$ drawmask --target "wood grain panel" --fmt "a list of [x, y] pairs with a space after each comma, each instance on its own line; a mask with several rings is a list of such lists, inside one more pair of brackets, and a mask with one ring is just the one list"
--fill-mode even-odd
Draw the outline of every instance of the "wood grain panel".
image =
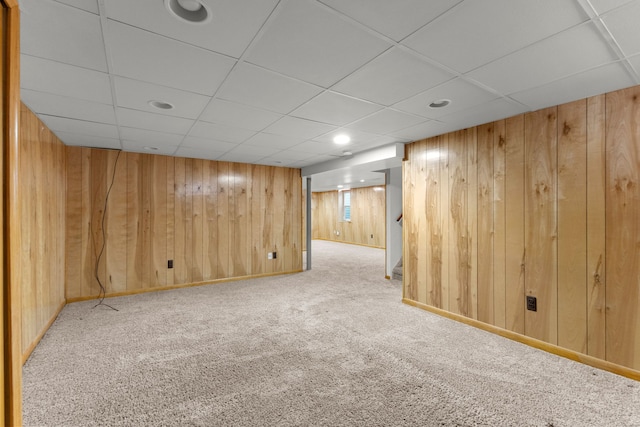
[[524, 174], [525, 168], [524, 145], [524, 115], [506, 119], [505, 187], [505, 226], [507, 231], [505, 245], [505, 326], [508, 330], [522, 334], [525, 332], [525, 250], [524, 235], [525, 229], [524, 222], [525, 212], [524, 199], [525, 187]]
[[477, 190], [478, 170], [477, 145], [477, 128], [466, 129], [465, 136], [465, 147], [467, 154], [467, 203], [468, 207], [467, 212], [467, 227], [469, 247], [468, 251], [469, 265], [468, 279], [469, 281], [468, 312], [467, 316], [477, 320], [478, 294], [478, 237], [477, 212], [478, 194]]
[[[415, 206], [416, 194], [415, 188], [417, 180], [416, 173], [417, 166], [414, 166], [412, 160], [405, 160], [403, 163], [403, 297], [408, 298], [414, 301], [420, 301], [417, 284], [417, 277], [419, 266], [418, 240], [417, 233], [419, 221], [415, 217], [425, 210]], [[415, 143], [411, 146], [414, 146], [419, 143]]]
[[612, 93], [606, 95], [606, 177], [606, 252], [607, 256], [606, 289], [606, 325], [607, 329], [606, 342], [606, 354], [609, 361], [634, 368], [640, 368], [640, 311], [638, 307], [640, 300], [640, 261], [639, 257], [640, 237], [640, 86]]
[[494, 252], [493, 261], [493, 290], [494, 300], [493, 304], [494, 312], [494, 322], [495, 326], [506, 328], [506, 223], [505, 200], [506, 148], [506, 125], [504, 120], [495, 122], [495, 128], [493, 150], [493, 248]]
[[493, 175], [494, 140], [495, 130], [494, 124], [478, 126], [477, 145], [478, 167], [477, 199], [478, 231], [478, 253], [483, 254], [483, 262], [478, 263], [478, 320], [488, 323], [493, 324], [494, 318], [493, 259], [494, 255], [493, 244]]
[[427, 194], [425, 204], [426, 215], [427, 245], [425, 260], [427, 271], [427, 303], [438, 308], [442, 308], [442, 222], [440, 218], [441, 212], [441, 200], [440, 193], [442, 189], [440, 180], [441, 174], [440, 162], [442, 156], [446, 156], [446, 153], [441, 152], [440, 138], [436, 137], [429, 140], [427, 145], [426, 154], [428, 160], [426, 168], [426, 182]]
[[584, 353], [587, 353], [587, 300], [587, 227], [586, 223], [587, 193], [585, 184], [587, 177], [587, 143], [586, 100], [581, 100], [558, 107], [558, 193], [557, 200], [558, 242], [558, 289], [557, 293], [558, 327], [558, 346]]
[[82, 161], [83, 153], [81, 148], [77, 147], [67, 147], [66, 154], [67, 163], [66, 174], [67, 178], [66, 193], [66, 212], [65, 249], [66, 256], [65, 269], [65, 298], [72, 298], [81, 297], [83, 271], [81, 258], [83, 237], [82, 231], [82, 227], [77, 225], [83, 223], [82, 206]]
[[449, 306], [451, 312], [466, 316], [470, 315], [469, 255], [468, 214], [467, 187], [467, 155], [466, 150], [467, 144], [465, 130], [450, 134], [448, 154], [450, 186], [450, 213], [448, 234], [450, 238], [449, 245], [449, 278], [450, 282], [449, 291]]
[[441, 255], [440, 266], [440, 272], [441, 276], [440, 281], [441, 303], [443, 309], [449, 310], [449, 289], [450, 285], [449, 276], [449, 249], [448, 251], [450, 237], [448, 232], [450, 215], [449, 170], [449, 141], [451, 134], [436, 137], [439, 141], [439, 149], [442, 154], [439, 159], [440, 174], [439, 193], [441, 200], [441, 207], [439, 231], [441, 241], [439, 250]]
[[[301, 270], [301, 187], [300, 170], [294, 169], [179, 158], [122, 152], [114, 178], [114, 191], [109, 200], [106, 220], [107, 262], [103, 268], [108, 279], [107, 294], [137, 292], [267, 273], [280, 273]], [[80, 274], [82, 280], [68, 286], [70, 300], [97, 297], [98, 289], [90, 287], [93, 269], [91, 262], [93, 239], [102, 239], [102, 234], [95, 235], [93, 223], [100, 220], [107, 188], [114, 170], [116, 152], [96, 149], [68, 149], [68, 159], [75, 162], [68, 175], [68, 195], [77, 197], [68, 205], [69, 225], [66, 232], [70, 235], [66, 261], [80, 259], [80, 269], [69, 276]], [[279, 252], [278, 259], [270, 263], [271, 272], [266, 269], [266, 249]], [[167, 260], [173, 260], [174, 268], [168, 269]], [[51, 299], [45, 294], [33, 298]], [[257, 194], [255, 201], [251, 194], [254, 190]], [[53, 261], [48, 268], [56, 269]], [[254, 265], [258, 266], [258, 272], [253, 272]]]
[[[68, 194], [77, 198], [70, 204], [77, 210], [73, 218], [77, 223], [65, 245], [65, 235], [68, 223], [65, 216], [66, 196], [66, 148], [23, 103], [19, 116], [20, 136], [19, 144], [20, 162], [15, 165], [17, 177], [20, 182], [20, 209], [23, 213], [16, 228], [20, 236], [19, 256], [20, 275], [17, 284], [22, 295], [20, 308], [21, 314], [19, 360], [27, 357], [44, 334], [65, 301], [65, 276], [67, 272], [64, 259], [67, 248], [71, 248], [76, 252], [75, 264], [68, 268], [69, 277], [74, 278], [77, 292], [81, 289], [79, 284], [83, 276], [79, 260], [82, 248], [81, 221], [76, 213], [81, 211], [81, 188], [74, 186]], [[71, 157], [75, 162], [70, 172], [71, 176], [78, 177], [82, 174], [81, 150], [75, 149]]]
[[[419, 263], [419, 260], [428, 257], [428, 232], [426, 203], [427, 197], [427, 180], [426, 182], [427, 155], [417, 156], [413, 161], [414, 167], [410, 178], [412, 185], [411, 194], [412, 200], [409, 202], [415, 206], [415, 210], [411, 212], [411, 225], [408, 231], [411, 239], [409, 243], [410, 252], [409, 259], [408, 278], [411, 284], [410, 289], [416, 296], [416, 300], [420, 302], [428, 303], [428, 297], [427, 273], [427, 266], [423, 263]], [[427, 141], [423, 141], [416, 144], [417, 149], [422, 150], [426, 153]]]
[[556, 220], [557, 204], [557, 108], [553, 107], [525, 115], [525, 160], [526, 164], [525, 177], [525, 241], [527, 257], [525, 274], [526, 294], [537, 298], [537, 312], [529, 311], [525, 312], [525, 335], [557, 345], [557, 225]]
[[127, 168], [126, 157], [120, 151], [108, 151], [107, 170], [107, 184], [110, 188], [105, 219], [107, 237], [104, 256], [108, 273], [106, 287], [108, 292], [121, 292], [126, 291], [127, 279], [126, 275], [127, 257], [127, 210], [121, 208], [127, 204], [127, 189], [126, 172]]
[[606, 359], [606, 316], [605, 312], [606, 302], [606, 219], [605, 190], [606, 185], [605, 166], [605, 94], [587, 99], [587, 204], [586, 208], [587, 226], [587, 313], [588, 323], [587, 354], [602, 359]]

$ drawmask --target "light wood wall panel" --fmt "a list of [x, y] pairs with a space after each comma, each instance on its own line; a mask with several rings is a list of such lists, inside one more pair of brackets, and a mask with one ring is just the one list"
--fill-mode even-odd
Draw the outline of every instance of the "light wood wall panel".
[[312, 238], [383, 248], [385, 247], [385, 208], [386, 204], [384, 186], [364, 187], [351, 189], [351, 221], [341, 221], [339, 217], [339, 191], [316, 192], [312, 192]]
[[[416, 142], [406, 146], [403, 168], [403, 209], [404, 297], [414, 302], [436, 307], [524, 335], [634, 369], [640, 369], [640, 259], [640, 100], [640, 87], [634, 87]], [[537, 298], [537, 312], [526, 310], [525, 295]]]
[[[301, 270], [301, 201], [301, 179], [299, 170], [263, 166], [180, 158], [85, 148], [67, 147], [61, 158], [67, 165], [67, 198], [66, 295], [69, 301], [96, 297], [100, 290], [94, 275], [95, 263], [103, 238], [101, 226], [106, 194], [112, 181], [105, 219], [106, 246], [98, 270], [108, 295], [145, 291], [232, 278]], [[267, 260], [267, 251], [278, 251], [278, 260]], [[174, 268], [168, 269], [168, 260], [173, 260]]]
[[[66, 158], [64, 145], [26, 106], [22, 105], [20, 116], [20, 163], [18, 169], [21, 210], [23, 214], [20, 219], [21, 247], [22, 251], [20, 258], [22, 301], [22, 355], [27, 356], [39, 340], [64, 304], [65, 300], [64, 280], [65, 272], [64, 262], [65, 252], [69, 247], [79, 249], [79, 229], [71, 233], [69, 241], [65, 245], [65, 229], [68, 225], [65, 215]], [[77, 264], [67, 271], [76, 280], [80, 275]], [[71, 220], [78, 220], [75, 216]]]

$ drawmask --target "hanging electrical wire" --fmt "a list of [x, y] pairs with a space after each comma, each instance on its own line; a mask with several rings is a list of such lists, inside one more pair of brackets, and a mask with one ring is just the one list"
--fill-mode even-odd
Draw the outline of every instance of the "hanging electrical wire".
[[115, 160], [110, 183], [106, 195], [102, 212], [101, 224], [102, 242], [99, 252], [96, 258], [94, 273], [94, 276], [99, 285], [100, 289], [98, 297], [99, 301], [93, 308], [103, 305], [116, 311], [120, 311], [119, 310], [104, 302], [106, 295], [106, 288], [99, 276], [99, 265], [106, 246], [106, 241], [105, 220], [109, 197], [114, 183], [119, 158], [123, 150], [119, 150]]

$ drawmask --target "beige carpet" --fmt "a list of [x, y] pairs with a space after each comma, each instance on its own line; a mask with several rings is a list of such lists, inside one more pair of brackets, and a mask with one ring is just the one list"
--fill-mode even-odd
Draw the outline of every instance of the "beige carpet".
[[118, 312], [102, 307], [92, 309], [94, 302], [68, 304], [24, 367], [24, 421], [26, 426], [404, 426], [640, 426], [640, 383], [566, 360], [402, 304], [400, 283], [384, 279], [384, 251], [315, 240], [313, 248], [313, 270], [299, 274], [109, 299]]

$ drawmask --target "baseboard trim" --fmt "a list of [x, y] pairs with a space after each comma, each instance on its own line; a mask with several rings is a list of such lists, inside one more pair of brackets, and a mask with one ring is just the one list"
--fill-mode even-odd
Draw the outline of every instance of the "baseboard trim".
[[[303, 272], [300, 268], [299, 270], [295, 270], [283, 272], [263, 273], [259, 274], [217, 279], [199, 282], [188, 283], [184, 284], [171, 285], [160, 287], [147, 288], [118, 292], [107, 293], [105, 298], [110, 298], [123, 296], [127, 296], [151, 292], [171, 290], [186, 288], [200, 286], [219, 284], [243, 280], [275, 276], [289, 274], [293, 274]], [[74, 297], [67, 298], [66, 302], [69, 303], [79, 302], [98, 299], [100, 295], [90, 295], [92, 296]]]
[[384, 246], [369, 245], [367, 244], [352, 242], [334, 240], [330, 239], [319, 238], [315, 238], [312, 240], [319, 240], [333, 242], [338, 243], [355, 245], [360, 246], [373, 248], [380, 249], [386, 249], [386, 247]]
[[640, 381], [640, 371], [636, 370], [568, 349], [533, 338], [470, 318], [405, 298], [401, 301], [406, 304], [477, 328], [547, 352], [562, 357], [596, 368], [638, 381]]
[[48, 330], [57, 318], [60, 313], [66, 304], [64, 300], [56, 310], [53, 316], [49, 320], [42, 330], [35, 339], [22, 354], [22, 366], [26, 363], [30, 356], [44, 336]]

